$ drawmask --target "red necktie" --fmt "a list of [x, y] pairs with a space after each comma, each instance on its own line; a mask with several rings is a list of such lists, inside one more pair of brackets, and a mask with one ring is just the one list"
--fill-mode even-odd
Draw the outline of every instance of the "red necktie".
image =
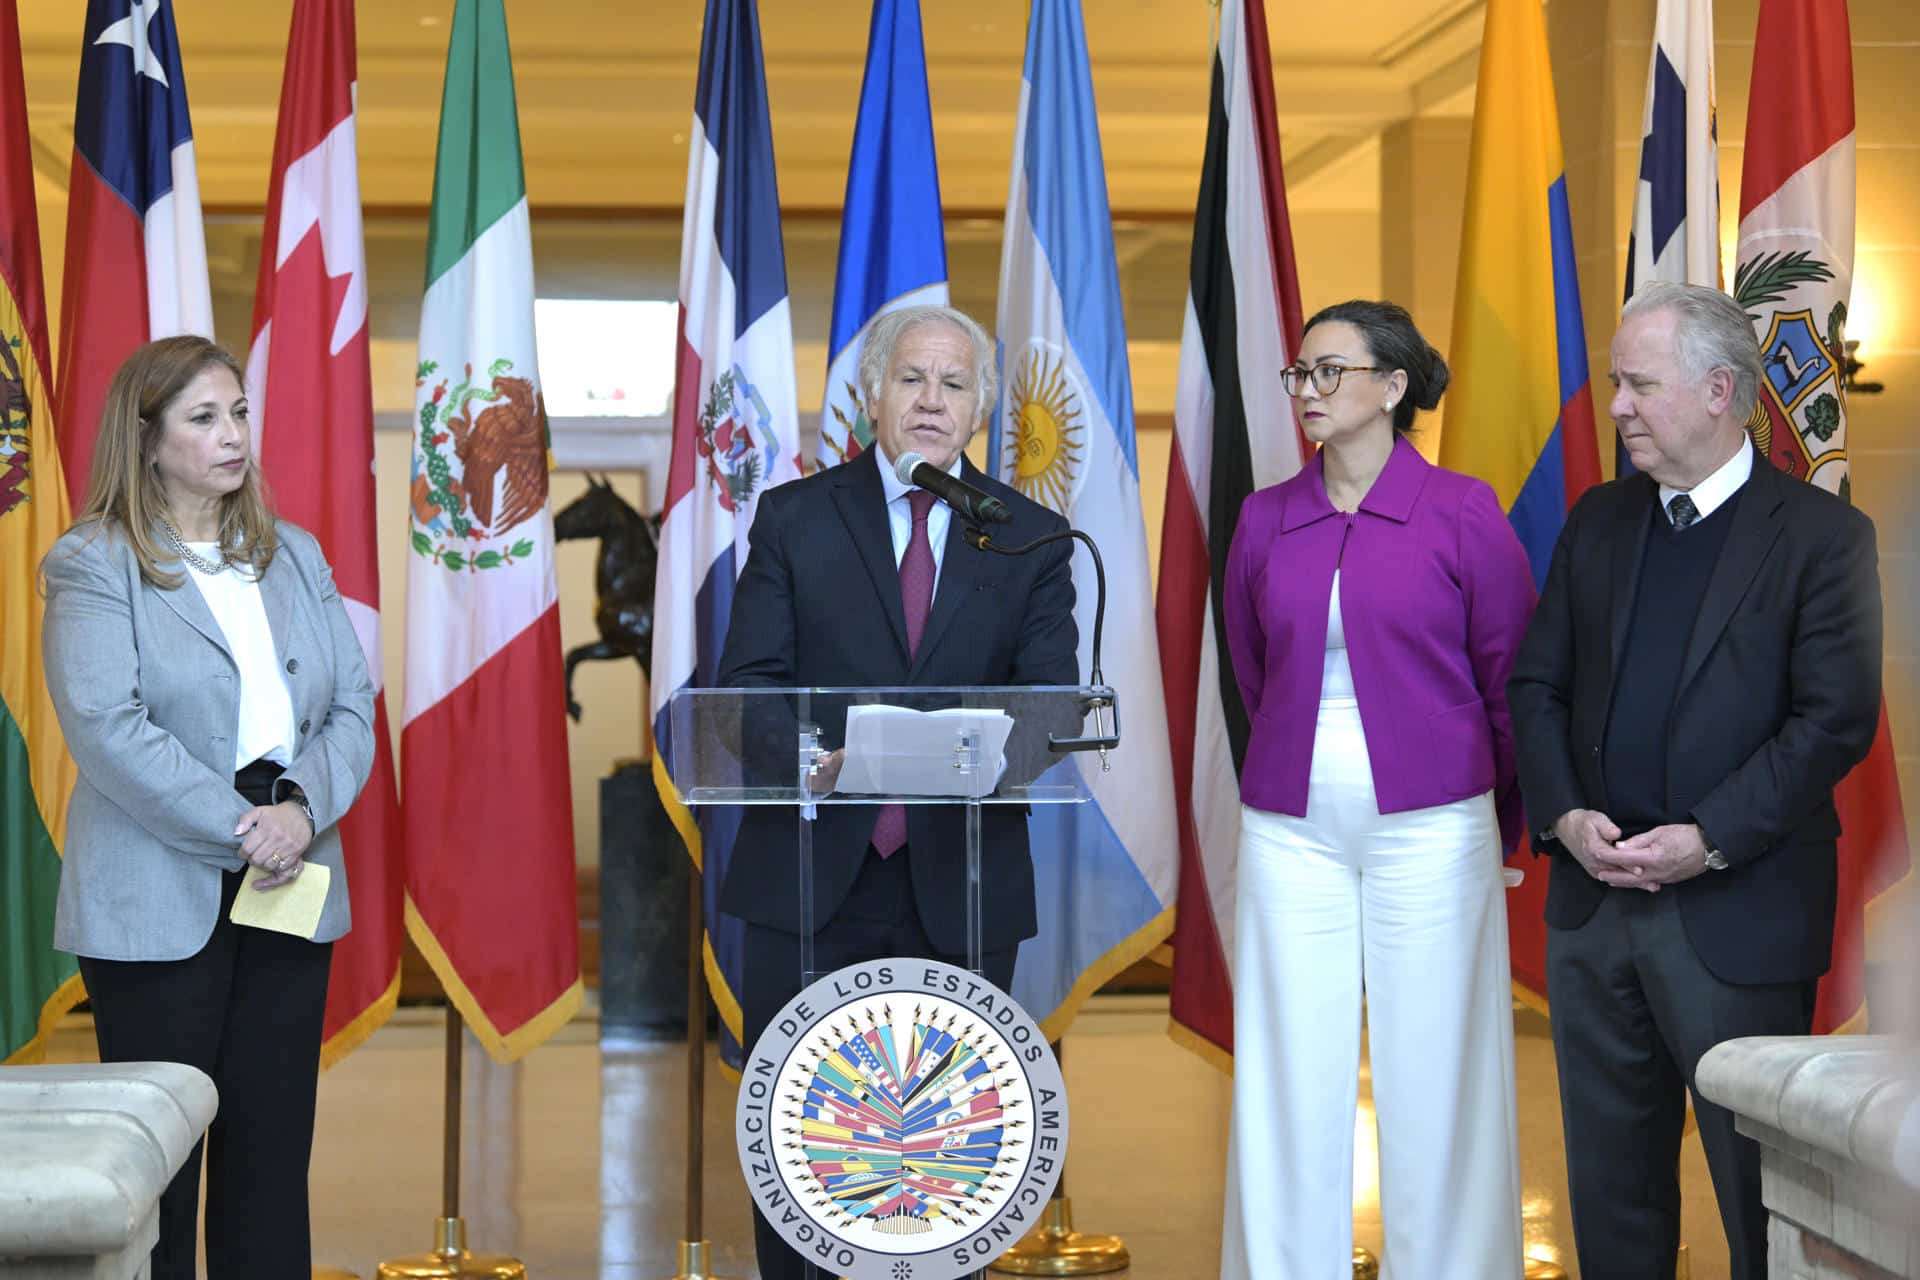
[[[908, 495], [912, 516], [912, 526], [907, 547], [899, 568], [899, 575], [910, 657], [916, 656], [930, 611], [935, 579], [935, 566], [928, 530], [928, 517], [936, 496], [927, 490], [914, 489]], [[882, 806], [870, 841], [881, 858], [888, 858], [905, 845], [907, 836], [905, 806], [896, 804]]]

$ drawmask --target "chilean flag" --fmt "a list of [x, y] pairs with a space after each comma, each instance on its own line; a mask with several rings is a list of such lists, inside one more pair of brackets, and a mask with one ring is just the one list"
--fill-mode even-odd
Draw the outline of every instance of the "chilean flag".
[[149, 340], [185, 333], [213, 336], [212, 313], [194, 150], [182, 67], [170, 0], [89, 0], [78, 82], [70, 181], [55, 418], [67, 482], [77, 512], [86, 494], [98, 421], [112, 375], [130, 353]]
[[369, 782], [341, 824], [354, 928], [334, 947], [324, 1029], [322, 1064], [331, 1065], [385, 1022], [397, 999], [403, 922], [400, 818], [382, 685], [368, 302], [357, 164], [355, 109], [355, 26], [352, 0], [295, 0], [286, 61], [247, 368], [256, 457], [278, 512], [318, 537], [367, 661], [376, 692], [375, 758]]

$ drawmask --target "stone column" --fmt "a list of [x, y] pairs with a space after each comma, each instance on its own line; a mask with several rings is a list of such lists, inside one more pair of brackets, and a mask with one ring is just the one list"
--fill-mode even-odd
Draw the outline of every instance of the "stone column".
[[158, 1237], [158, 1198], [214, 1117], [218, 1099], [210, 1078], [190, 1066], [168, 1063], [16, 1067], [0, 1069], [0, 1247], [0, 1273], [25, 1280], [141, 1280], [150, 1273], [150, 1253]]

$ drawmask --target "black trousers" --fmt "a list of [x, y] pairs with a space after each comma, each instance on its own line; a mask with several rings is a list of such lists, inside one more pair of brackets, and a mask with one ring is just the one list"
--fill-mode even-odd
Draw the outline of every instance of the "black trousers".
[[160, 1236], [152, 1255], [153, 1280], [195, 1280], [198, 1204], [202, 1148], [206, 1152], [207, 1191], [206, 1235], [208, 1280], [307, 1280], [311, 1272], [308, 1184], [322, 1028], [332, 946], [232, 923], [228, 916], [244, 873], [225, 874], [221, 910], [210, 939], [196, 955], [179, 961], [131, 962], [80, 957], [79, 963], [93, 1011], [102, 1062], [163, 1061], [186, 1063], [210, 1075], [219, 1093], [218, 1113], [205, 1137], [160, 1197]]
[[[1612, 888], [1583, 927], [1548, 931], [1547, 973], [1576, 1246], [1583, 1280], [1647, 1280], [1674, 1276], [1680, 1233], [1679, 1153], [1684, 1127], [1685, 1091], [1694, 1087], [1695, 1068], [1708, 1049], [1724, 1040], [1753, 1035], [1806, 1035], [1811, 1029], [1816, 981], [1744, 986], [1724, 982], [1705, 968], [1686, 937], [1675, 893]], [[1762, 1199], [1758, 1144], [1736, 1132], [1733, 1114], [1693, 1092], [1694, 1111], [1729, 1246], [1731, 1280], [1766, 1280], [1767, 1218]]]
[[[848, 897], [834, 917], [814, 933], [815, 968], [824, 974], [848, 965], [890, 957], [933, 959], [964, 967], [966, 958], [936, 951], [923, 926], [911, 885], [909, 845], [884, 860], [870, 849]], [[746, 928], [742, 1001], [744, 1043], [749, 1051], [780, 1010], [801, 990], [798, 935], [750, 924]], [[806, 1280], [827, 1276], [787, 1244], [755, 1208], [756, 1253], [762, 1280]], [[1011, 988], [1017, 946], [984, 953], [982, 961], [983, 976], [1004, 990]], [[964, 911], [963, 903], [954, 903], [955, 911]]]

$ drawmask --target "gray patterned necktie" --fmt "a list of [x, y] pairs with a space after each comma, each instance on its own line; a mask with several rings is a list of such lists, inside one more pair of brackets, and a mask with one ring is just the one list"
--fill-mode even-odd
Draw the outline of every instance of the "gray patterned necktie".
[[1669, 503], [1667, 508], [1673, 529], [1678, 532], [1684, 530], [1700, 519], [1700, 513], [1695, 503], [1688, 494], [1682, 493], [1675, 496]]

